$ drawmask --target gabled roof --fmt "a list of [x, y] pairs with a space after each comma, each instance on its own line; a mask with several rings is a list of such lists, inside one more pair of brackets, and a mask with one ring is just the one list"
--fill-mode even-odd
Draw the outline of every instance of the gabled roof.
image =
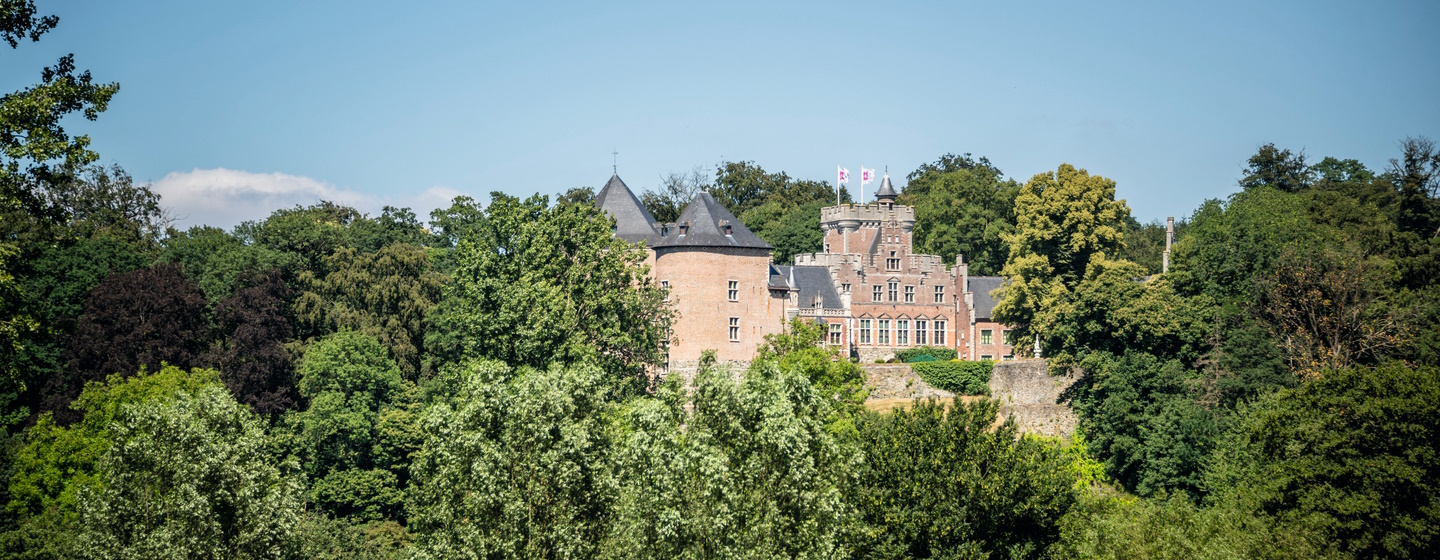
[[817, 296], [820, 301], [820, 307], [824, 309], [843, 309], [843, 302], [831, 276], [828, 267], [822, 266], [798, 265], [793, 266], [771, 265], [770, 277], [772, 289], [780, 282], [788, 283], [790, 289], [798, 290], [798, 308], [814, 308]]
[[973, 293], [974, 309], [974, 316], [975, 320], [992, 318], [993, 309], [996, 301], [990, 296], [990, 292], [1004, 284], [1004, 277], [992, 277], [970, 276], [967, 282], [966, 291]]
[[656, 222], [652, 215], [646, 210], [641, 202], [617, 175], [613, 175], [596, 197], [594, 204], [616, 219], [615, 236], [633, 243], [644, 241], [648, 246], [652, 246], [662, 238], [656, 227]]
[[[664, 247], [718, 247], [747, 248], [769, 250], [774, 248], [755, 235], [709, 194], [702, 192], [697, 194], [686, 207], [676, 222], [676, 228], [653, 245], [657, 248]], [[725, 226], [729, 227], [729, 236], [725, 232]]]

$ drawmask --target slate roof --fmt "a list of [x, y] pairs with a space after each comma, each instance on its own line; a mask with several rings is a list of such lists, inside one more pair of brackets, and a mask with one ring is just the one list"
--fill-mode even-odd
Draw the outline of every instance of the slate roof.
[[661, 234], [656, 228], [656, 221], [634, 194], [617, 175], [613, 175], [595, 199], [595, 205], [615, 218], [616, 222], [615, 235], [620, 238], [633, 243], [644, 241], [648, 246], [652, 246], [662, 238]]
[[968, 278], [966, 290], [973, 293], [975, 319], [990, 319], [996, 302], [990, 295], [991, 291], [1001, 286], [1004, 281], [1004, 277], [994, 277], [972, 276]]
[[820, 299], [822, 309], [843, 309], [843, 302], [827, 267], [803, 265], [788, 266], [771, 264], [770, 285], [773, 289], [798, 289], [798, 308], [813, 308], [817, 295]]
[[[718, 247], [747, 248], [769, 250], [774, 248], [754, 234], [709, 194], [702, 192], [696, 194], [676, 221], [676, 228], [653, 245], [655, 248], [668, 247]], [[722, 226], [722, 222], [730, 226], [730, 234], [726, 235]], [[688, 221], [689, 227], [688, 231], [682, 235], [681, 230]]]
[[823, 266], [813, 266], [797, 265], [792, 267], [796, 286], [799, 290], [798, 305], [802, 308], [812, 307], [817, 296], [821, 297], [822, 307], [826, 309], [843, 309], [843, 303], [827, 267]]
[[893, 187], [887, 173], [884, 177], [880, 188], [876, 193], [876, 199], [889, 198], [893, 199], [898, 196], [898, 192]]

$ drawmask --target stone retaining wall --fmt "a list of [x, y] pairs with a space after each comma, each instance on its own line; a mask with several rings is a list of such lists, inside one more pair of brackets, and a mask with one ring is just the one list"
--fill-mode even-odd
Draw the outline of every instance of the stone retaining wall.
[[[1078, 420], [1068, 405], [1057, 403], [1059, 395], [1077, 379], [1075, 374], [1057, 377], [1050, 376], [1045, 360], [1030, 360], [1001, 361], [995, 363], [988, 386], [993, 399], [1000, 401], [1000, 418], [1013, 418], [1022, 432], [1057, 437], [1067, 437], [1074, 432]], [[862, 364], [871, 399], [918, 398], [932, 397], [949, 400], [954, 394], [931, 387], [918, 377], [908, 364]]]
[[933, 397], [940, 399], [951, 399], [954, 393], [937, 389], [927, 384], [906, 364], [861, 364], [866, 380], [866, 385], [870, 390], [869, 399], [882, 399], [905, 398], [909, 399]]

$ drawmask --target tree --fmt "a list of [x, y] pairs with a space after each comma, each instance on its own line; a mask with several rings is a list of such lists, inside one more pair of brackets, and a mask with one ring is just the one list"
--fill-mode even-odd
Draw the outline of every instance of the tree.
[[1306, 163], [1304, 152], [1294, 153], [1287, 149], [1277, 149], [1273, 143], [1267, 143], [1259, 148], [1256, 154], [1249, 158], [1245, 176], [1239, 182], [1240, 186], [1246, 190], [1267, 186], [1284, 192], [1295, 193], [1309, 188], [1314, 183], [1314, 173]]
[[965, 405], [957, 398], [949, 408], [934, 400], [916, 401], [910, 410], [897, 409], [887, 414], [868, 413], [860, 417], [858, 448], [866, 452], [859, 482], [852, 487], [852, 502], [858, 505], [865, 528], [858, 533], [859, 549], [855, 557], [866, 558], [1038, 558], [1059, 536], [1059, 519], [1076, 503], [1077, 491], [1059, 451], [1037, 440], [1021, 436], [1011, 420], [995, 427], [999, 403], [988, 399]]
[[[793, 262], [795, 255], [821, 252], [823, 248], [824, 233], [819, 226], [822, 208], [833, 205], [833, 201], [823, 200], [814, 200], [788, 209], [775, 202], [769, 202], [752, 210], [740, 219], [744, 222], [748, 219], [757, 223], [759, 228], [755, 233], [767, 242], [774, 246], [773, 260], [778, 263]], [[772, 217], [767, 221], [763, 221], [767, 212]]]
[[972, 275], [989, 275], [998, 273], [1004, 264], [1008, 248], [1003, 238], [1014, 230], [1014, 200], [1020, 188], [1019, 183], [1004, 178], [1000, 170], [983, 157], [976, 161], [968, 154], [961, 156], [946, 154], [933, 163], [927, 163], [908, 175], [906, 187], [898, 202], [915, 207], [916, 219], [913, 237], [918, 252], [940, 255], [944, 262], [954, 262], [956, 255], [963, 256]]
[[1098, 254], [1092, 259], [1083, 279], [1065, 297], [1054, 302], [1039, 330], [1045, 352], [1054, 368], [1074, 365], [1087, 354], [1097, 352], [1120, 354], [1132, 350], [1179, 359], [1185, 364], [1194, 364], [1208, 348], [1215, 310], [1213, 301], [1204, 296], [1186, 298], [1177, 294], [1168, 278], [1160, 277], [1141, 282], [1146, 272], [1140, 265], [1129, 261], [1110, 259]]
[[483, 206], [469, 196], [456, 196], [450, 207], [443, 209], [437, 208], [431, 212], [431, 231], [438, 241], [437, 245], [441, 247], [457, 247], [461, 240], [469, 238], [480, 230], [480, 226], [485, 218]]
[[606, 373], [591, 365], [517, 371], [495, 361], [469, 363], [460, 384], [460, 397], [453, 402], [439, 402], [430, 409], [424, 420], [425, 441], [413, 462], [408, 524], [416, 536], [416, 558], [482, 557], [487, 558], [566, 558], [598, 556], [603, 548], [612, 493], [604, 472], [611, 443], [605, 417], [612, 409], [605, 397]]
[[400, 366], [405, 377], [412, 380], [428, 375], [422, 359], [428, 312], [441, 297], [445, 277], [433, 270], [427, 250], [405, 243], [394, 243], [372, 253], [365, 253], [343, 246], [322, 260], [324, 269], [330, 271], [323, 276], [303, 272], [298, 282], [307, 289], [295, 301], [295, 311], [307, 337], [323, 336], [341, 329], [354, 329], [377, 339], [390, 350], [392, 357]]
[[245, 278], [263, 274], [273, 270], [280, 272], [282, 277], [293, 280], [299, 276], [302, 264], [298, 255], [280, 252], [260, 245], [247, 244], [240, 238], [212, 226], [195, 226], [186, 231], [171, 231], [163, 243], [157, 262], [178, 264], [184, 267], [186, 274], [197, 282], [209, 301], [217, 303], [232, 296], [246, 285]]
[[595, 192], [593, 188], [587, 187], [578, 187], [567, 190], [564, 194], [557, 197], [556, 204], [593, 204], [595, 197]]
[[1221, 442], [1206, 471], [1206, 481], [1216, 503], [1235, 502], [1274, 517], [1284, 531], [1319, 533], [1325, 542], [1354, 557], [1428, 558], [1440, 542], [1440, 495], [1435, 485], [1440, 475], [1440, 381], [1440, 369], [1430, 367], [1411, 369], [1397, 362], [1373, 368], [1359, 367], [1329, 371], [1312, 381], [1274, 393], [1251, 406]]
[[152, 373], [142, 372], [127, 376], [116, 374], [101, 382], [91, 383], [71, 406], [84, 420], [68, 427], [58, 426], [50, 414], [41, 414], [25, 434], [23, 446], [15, 453], [8, 483], [9, 502], [4, 507], [20, 522], [16, 532], [0, 539], [0, 545], [52, 551], [56, 557], [75, 556], [70, 549], [77, 524], [78, 496], [82, 488], [100, 489], [102, 483], [97, 477], [98, 463], [111, 444], [111, 424], [125, 407], [168, 400], [181, 393], [194, 395], [204, 388], [218, 386], [220, 382], [215, 371], [197, 369], [189, 372], [170, 366]]
[[1402, 158], [1390, 160], [1389, 175], [1399, 193], [1399, 204], [1395, 221], [1402, 231], [1413, 232], [1424, 238], [1434, 238], [1440, 235], [1440, 201], [1436, 200], [1440, 192], [1440, 151], [1436, 150], [1433, 142], [1424, 137], [1411, 137], [1402, 142]]
[[1123, 223], [1130, 212], [1124, 201], [1114, 200], [1115, 182], [1100, 176], [1093, 176], [1068, 164], [1062, 164], [1056, 172], [1037, 174], [1022, 187], [1015, 201], [1016, 230], [1003, 238], [1009, 246], [1009, 255], [1002, 273], [1009, 281], [1001, 288], [994, 312], [996, 320], [1012, 326], [1012, 335], [1018, 340], [1028, 340], [1044, 326], [1054, 324], [1057, 307], [1085, 276], [1087, 268], [1095, 256], [1116, 255], [1121, 248]]
[[688, 173], [671, 172], [662, 178], [660, 187], [655, 190], [646, 190], [640, 197], [643, 205], [660, 224], [675, 222], [683, 211], [684, 207], [700, 192], [710, 190], [710, 185], [701, 166], [696, 166]]
[[202, 360], [221, 372], [225, 385], [239, 402], [248, 405], [261, 416], [272, 417], [284, 411], [297, 408], [300, 400], [295, 387], [294, 368], [290, 354], [284, 346], [296, 337], [291, 304], [294, 295], [275, 269], [266, 274], [251, 277], [249, 286], [220, 302], [215, 311], [216, 332], [225, 333], [224, 338], [213, 346]]
[[414, 386], [403, 379], [399, 369], [377, 340], [354, 331], [343, 330], [309, 345], [297, 366], [299, 392], [310, 404], [304, 412], [288, 414], [281, 435], [282, 445], [301, 460], [302, 468], [312, 482], [309, 502], [330, 515], [368, 520], [403, 520], [404, 491], [409, 477], [410, 454], [418, 447], [420, 436], [417, 423], [418, 405]]
[[1304, 254], [1290, 248], [1281, 258], [1273, 273], [1261, 282], [1256, 314], [1271, 330], [1277, 343], [1284, 351], [1293, 371], [1302, 378], [1312, 377], [1327, 369], [1340, 369], [1357, 363], [1370, 362], [1405, 344], [1410, 331], [1405, 311], [1395, 309], [1385, 301], [1386, 272], [1374, 258], [1367, 258], [1352, 249], [1337, 251], [1322, 250]]
[[781, 371], [798, 373], [810, 381], [823, 400], [832, 403], [832, 414], [826, 419], [833, 432], [841, 433], [853, 431], [852, 418], [863, 410], [869, 391], [865, 386], [865, 376], [859, 367], [842, 356], [838, 349], [827, 349], [821, 345], [825, 335], [824, 326], [798, 318], [792, 319], [784, 333], [766, 335], [751, 369], [772, 367]]
[[1191, 389], [1200, 377], [1198, 373], [1187, 369], [1177, 360], [1168, 360], [1138, 351], [1118, 355], [1107, 353], [1088, 354], [1082, 364], [1086, 374], [1063, 394], [1080, 418], [1080, 424], [1093, 443], [1097, 458], [1105, 463], [1107, 473], [1127, 490], [1143, 496], [1182, 491], [1195, 498], [1203, 494], [1202, 467], [1217, 434], [1215, 415], [1199, 406]]
[[846, 500], [845, 490], [856, 483], [854, 473], [861, 465], [857, 450], [844, 444], [825, 426], [831, 413], [829, 400], [797, 372], [778, 369], [772, 365], [758, 366], [738, 380], [727, 371], [714, 369], [713, 361], [696, 375], [692, 392], [673, 379], [662, 385], [659, 399], [643, 398], [627, 403], [620, 418], [612, 468], [620, 491], [614, 507], [614, 521], [605, 543], [614, 557], [653, 558], [838, 558], [851, 556], [850, 541], [856, 530], [853, 505]]
[[98, 465], [99, 488], [80, 493], [81, 531], [77, 541], [81, 556], [100, 558], [266, 558], [293, 554], [296, 543], [292, 532], [301, 512], [301, 484], [275, 464], [260, 420], [219, 387], [208, 387], [193, 395], [179, 392], [169, 403], [152, 403], [123, 408], [111, 427], [113, 443]]
[[550, 363], [596, 363], [612, 375], [618, 387], [639, 388], [642, 370], [661, 361], [660, 345], [667, 331], [671, 313], [664, 301], [664, 294], [644, 269], [645, 251], [612, 235], [609, 218], [593, 205], [549, 205], [545, 197], [536, 196], [524, 201], [494, 192], [481, 235], [457, 248], [459, 265], [445, 293], [457, 302], [444, 307], [451, 315], [445, 320], [459, 336], [467, 356], [500, 360], [508, 364], [545, 368]]
[[54, 377], [46, 388], [46, 409], [55, 412], [57, 420], [66, 423], [79, 419], [63, 407], [77, 394], [85, 382], [104, 378], [111, 373], [138, 371], [143, 368], [158, 369], [167, 364], [185, 368], [197, 365], [209, 339], [208, 310], [204, 296], [178, 265], [157, 265], [149, 268], [111, 276], [93, 289], [86, 301], [85, 311], [68, 346], [69, 365], [64, 375]]

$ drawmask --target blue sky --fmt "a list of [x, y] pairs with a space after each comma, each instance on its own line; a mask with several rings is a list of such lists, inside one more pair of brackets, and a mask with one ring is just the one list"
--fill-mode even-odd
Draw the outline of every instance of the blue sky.
[[1189, 215], [1201, 201], [1234, 193], [1245, 159], [1264, 142], [1305, 151], [1314, 161], [1331, 154], [1382, 169], [1407, 134], [1440, 139], [1440, 2], [1106, 3], [1055, 2], [809, 3], [149, 2], [41, 2], [40, 8], [62, 17], [57, 30], [0, 58], [0, 89], [12, 91], [38, 81], [40, 69], [68, 51], [100, 80], [120, 82], [121, 90], [99, 122], [70, 121], [71, 131], [88, 133], [105, 162], [119, 163], [141, 181], [153, 181], [184, 225], [202, 222], [226, 226], [325, 195], [375, 212], [381, 204], [412, 205], [422, 215], [457, 193], [553, 194], [577, 186], [602, 186], [617, 149], [620, 175], [637, 191], [657, 185], [662, 174], [729, 160], [752, 160], [769, 170], [833, 182], [835, 166], [888, 168], [895, 179], [947, 152], [982, 154], [1019, 181], [1067, 162], [1118, 181], [1117, 193], [1142, 221]]

